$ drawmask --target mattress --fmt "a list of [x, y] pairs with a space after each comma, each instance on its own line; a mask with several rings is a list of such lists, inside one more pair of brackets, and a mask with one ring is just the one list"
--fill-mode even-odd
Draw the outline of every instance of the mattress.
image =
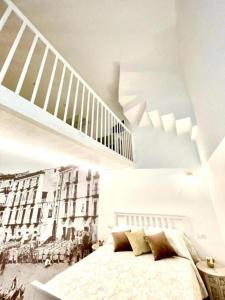
[[132, 251], [124, 252], [113, 252], [113, 246], [109, 244], [102, 247], [79, 262], [58, 275], [45, 284], [45, 288], [53, 295], [63, 300], [99, 300], [103, 299], [120, 300], [145, 300], [149, 299], [154, 300], [199, 300], [203, 298], [201, 284], [197, 278], [196, 273], [189, 258], [176, 257], [155, 261], [152, 254], [147, 254], [135, 257]]

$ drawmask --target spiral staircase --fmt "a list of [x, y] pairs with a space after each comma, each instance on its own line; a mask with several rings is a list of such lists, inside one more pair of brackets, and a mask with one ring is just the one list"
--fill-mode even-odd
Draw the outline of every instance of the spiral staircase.
[[[176, 134], [178, 136], [185, 134], [190, 136], [190, 140], [193, 141], [196, 139], [198, 130], [192, 106], [181, 78], [177, 72], [171, 71], [158, 71], [124, 70], [121, 67], [119, 91], [119, 102], [123, 108], [123, 112], [130, 124], [133, 130], [138, 127], [149, 127], [149, 129], [160, 128], [164, 131]], [[161, 92], [164, 88], [164, 94]], [[174, 99], [176, 97], [179, 99]]]

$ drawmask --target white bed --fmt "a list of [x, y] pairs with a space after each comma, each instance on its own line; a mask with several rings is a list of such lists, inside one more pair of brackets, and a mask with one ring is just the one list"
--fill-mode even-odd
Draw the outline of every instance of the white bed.
[[[58, 275], [44, 285], [37, 283], [33, 283], [34, 289], [33, 300], [51, 299], [74, 300], [99, 300], [103, 299], [118, 300], [143, 300], [147, 299], [156, 300], [200, 300], [207, 295], [203, 284], [191, 259], [180, 257], [176, 257], [155, 261], [152, 254], [147, 254], [135, 257], [132, 251], [122, 252], [113, 252], [113, 245], [109, 243], [105, 245], [87, 257]], [[127, 214], [123, 216], [116, 214], [117, 226], [119, 220], [123, 219], [123, 224], [129, 224]], [[175, 224], [171, 220], [168, 222], [161, 222], [161, 228], [163, 224]], [[182, 219], [178, 219], [180, 223], [184, 223]], [[173, 226], [165, 226], [168, 228]], [[137, 224], [140, 226], [144, 224]]]

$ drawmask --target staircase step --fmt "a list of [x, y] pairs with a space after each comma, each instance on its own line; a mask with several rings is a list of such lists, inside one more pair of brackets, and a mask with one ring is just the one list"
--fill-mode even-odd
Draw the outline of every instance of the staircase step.
[[196, 125], [192, 127], [191, 134], [191, 140], [194, 141], [197, 139], [198, 131], [198, 126]]
[[177, 135], [179, 135], [185, 133], [190, 133], [191, 135], [192, 125], [191, 118], [187, 117], [188, 118], [184, 118], [177, 120], [176, 121], [176, 129]]
[[176, 125], [175, 124], [176, 120], [175, 122], [175, 115], [173, 113], [169, 113], [171, 114], [168, 114], [161, 116], [161, 118], [164, 130], [167, 132], [169, 132], [175, 130]]
[[142, 118], [143, 110], [143, 102], [139, 103], [138, 104], [127, 111], [124, 112], [125, 117], [126, 117], [131, 124], [132, 125], [137, 125], [135, 124], [139, 123], [141, 116]]
[[141, 100], [135, 97], [134, 99], [125, 105], [123, 105], [123, 111], [126, 112], [133, 108], [134, 107], [144, 101], [139, 101]]
[[152, 126], [152, 124], [148, 113], [146, 109], [143, 114], [139, 123], [139, 127], [147, 127], [151, 128]]
[[119, 96], [119, 103], [122, 105], [120, 106], [124, 106], [133, 101], [136, 97], [136, 95], [128, 95], [126, 96]]
[[154, 110], [156, 111], [152, 111], [148, 112], [150, 119], [154, 128], [162, 128], [162, 123], [160, 114], [158, 110]]

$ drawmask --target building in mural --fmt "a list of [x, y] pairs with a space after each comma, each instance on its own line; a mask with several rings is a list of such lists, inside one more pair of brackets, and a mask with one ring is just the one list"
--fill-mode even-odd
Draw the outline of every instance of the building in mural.
[[12, 190], [13, 181], [15, 176], [16, 175], [9, 175], [11, 174], [5, 175], [1, 174], [0, 177], [0, 237], [2, 237], [4, 236], [3, 219], [3, 215], [5, 210], [7, 206], [7, 202], [9, 195]]
[[2, 242], [36, 240], [41, 243], [47, 240], [54, 240], [58, 239], [69, 240], [73, 240], [82, 236], [82, 231], [87, 230], [91, 236], [92, 240], [96, 240], [96, 230], [98, 198], [98, 183], [99, 177], [98, 173], [92, 173], [90, 170], [86, 172], [74, 166], [69, 166], [52, 169], [47, 169], [32, 173], [29, 172], [17, 174], [0, 176], [0, 226]]

